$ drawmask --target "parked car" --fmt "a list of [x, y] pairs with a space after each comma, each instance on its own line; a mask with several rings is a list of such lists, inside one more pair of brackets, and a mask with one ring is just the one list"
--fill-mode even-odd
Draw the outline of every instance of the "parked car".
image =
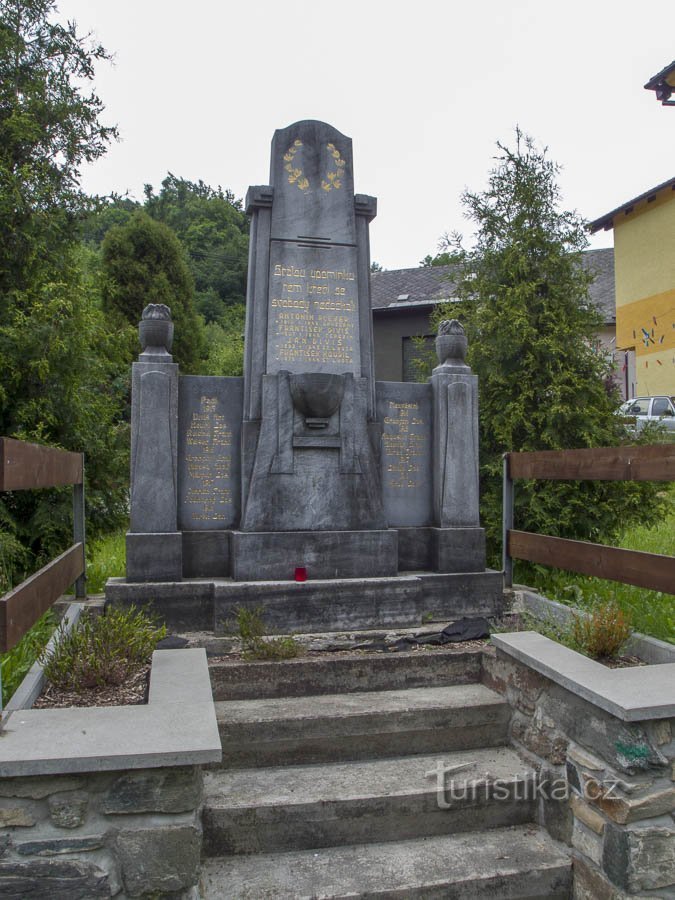
[[649, 397], [640, 397], [624, 402], [619, 409], [619, 414], [627, 419], [627, 424], [629, 428], [639, 431], [649, 422], [660, 424], [668, 431], [675, 434], [675, 397], [662, 395]]

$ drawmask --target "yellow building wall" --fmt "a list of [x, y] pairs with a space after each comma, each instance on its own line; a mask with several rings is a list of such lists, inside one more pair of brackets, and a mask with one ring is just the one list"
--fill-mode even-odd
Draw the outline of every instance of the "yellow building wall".
[[629, 216], [621, 213], [614, 218], [617, 348], [635, 349], [636, 363], [636, 394], [643, 395], [664, 394], [675, 395], [675, 192], [670, 189], [662, 191], [650, 204], [643, 200]]

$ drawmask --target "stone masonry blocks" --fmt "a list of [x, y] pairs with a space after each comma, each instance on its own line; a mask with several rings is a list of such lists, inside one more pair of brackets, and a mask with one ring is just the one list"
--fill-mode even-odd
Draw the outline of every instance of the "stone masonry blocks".
[[199, 814], [203, 793], [201, 767], [187, 765], [70, 776], [48, 775], [0, 779], [0, 896], [20, 900], [27, 896], [39, 900], [68, 900], [115, 896], [122, 889], [127, 897], [184, 892], [197, 883], [202, 838]]
[[566, 804], [571, 820], [571, 831], [560, 827], [561, 819], [552, 799], [544, 797], [540, 820], [555, 838], [564, 840], [574, 848], [575, 900], [622, 900], [656, 890], [656, 896], [669, 896], [675, 889], [675, 787], [671, 778], [675, 755], [672, 720], [661, 719], [627, 722], [554, 682], [498, 649], [483, 651], [483, 682], [507, 697], [513, 709], [511, 736], [537, 770], [544, 771], [553, 763], [566, 781], [569, 796]]

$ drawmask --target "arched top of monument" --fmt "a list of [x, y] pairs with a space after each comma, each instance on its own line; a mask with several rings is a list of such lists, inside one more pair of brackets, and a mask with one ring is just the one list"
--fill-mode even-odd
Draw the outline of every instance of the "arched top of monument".
[[352, 148], [352, 140], [327, 123], [314, 120], [305, 120], [276, 131], [272, 141], [270, 172], [270, 183], [274, 188], [274, 199], [272, 213], [272, 238], [285, 240], [312, 239], [319, 242], [355, 243], [354, 188]]
[[308, 119], [295, 122], [284, 128], [276, 130], [273, 139], [281, 138], [282, 142], [290, 137], [296, 138], [297, 136], [310, 138], [314, 134], [318, 135], [319, 139], [325, 139], [329, 140], [334, 139], [342, 142], [346, 142], [351, 146], [351, 138], [341, 132], [333, 126], [328, 123], [317, 120]]

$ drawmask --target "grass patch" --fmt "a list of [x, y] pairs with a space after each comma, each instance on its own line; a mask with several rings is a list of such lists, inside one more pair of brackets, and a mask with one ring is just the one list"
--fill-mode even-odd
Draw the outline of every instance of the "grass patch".
[[2, 681], [2, 699], [3, 707], [12, 696], [33, 664], [40, 656], [56, 628], [58, 621], [57, 617], [52, 610], [48, 610], [24, 636], [14, 648], [1, 656], [0, 661], [0, 666]]
[[103, 593], [107, 580], [112, 577], [124, 577], [126, 569], [126, 547], [125, 532], [121, 531], [110, 534], [87, 545], [87, 593], [92, 594]]
[[[634, 630], [675, 644], [675, 595], [657, 591], [653, 591], [556, 569], [534, 566], [530, 571], [534, 570], [533, 586], [546, 596], [564, 604], [592, 610], [604, 603], [613, 603], [629, 618]], [[663, 521], [652, 528], [636, 526], [627, 530], [617, 545], [623, 548], [671, 556], [675, 556], [675, 486], [670, 486], [669, 493], [671, 501], [670, 511]]]

